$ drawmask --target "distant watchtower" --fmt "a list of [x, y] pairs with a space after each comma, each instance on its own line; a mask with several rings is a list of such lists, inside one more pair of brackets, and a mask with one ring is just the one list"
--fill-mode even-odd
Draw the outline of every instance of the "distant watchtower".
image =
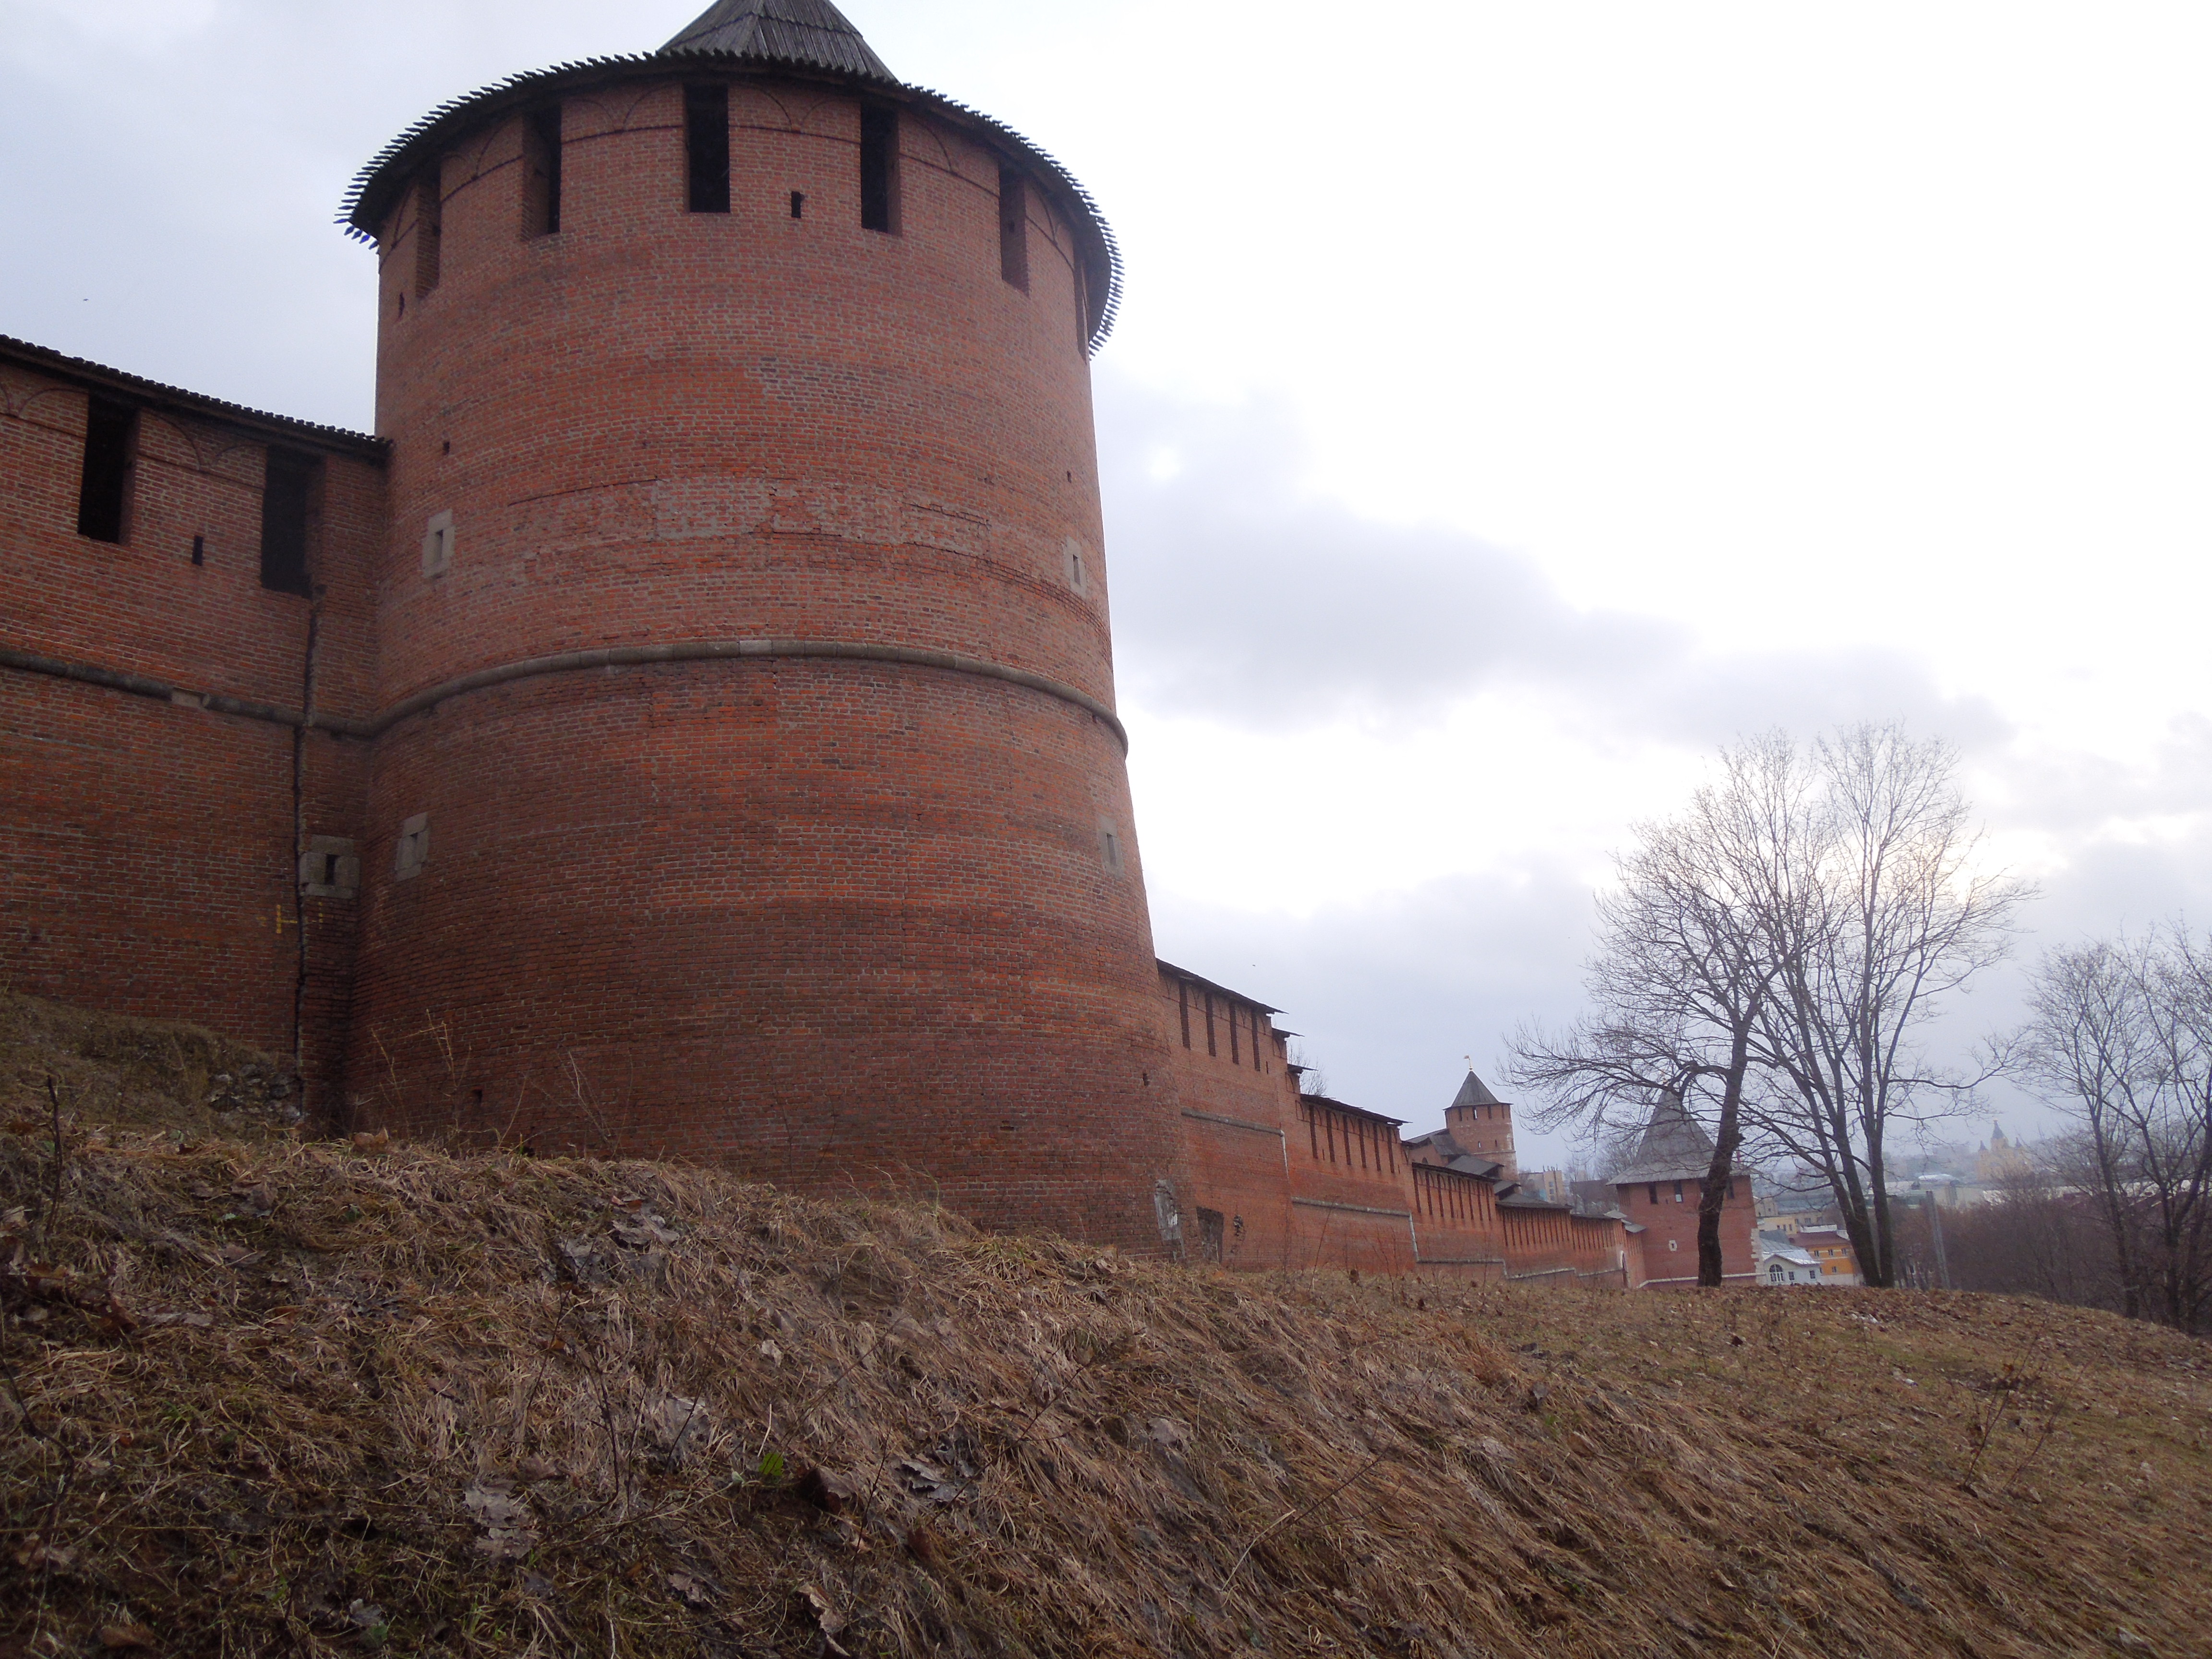
[[378, 432], [391, 441], [389, 538], [376, 578], [377, 705], [393, 710], [371, 760], [348, 1091], [357, 1109], [420, 1131], [456, 1126], [556, 1143], [732, 1158], [777, 1181], [822, 1188], [913, 1184], [986, 1221], [1158, 1247], [1156, 1185], [1180, 1180], [1168, 1055], [1150, 1005], [1157, 978], [1114, 693], [1087, 355], [1110, 327], [1120, 276], [1109, 230], [1078, 184], [1042, 150], [998, 123], [897, 79], [827, 0], [721, 0], [656, 52], [524, 74], [440, 107], [386, 149], [357, 181], [347, 218], [380, 255]]
[[1500, 1165], [1500, 1179], [1517, 1179], [1518, 1173], [1510, 1103], [1498, 1100], [1471, 1068], [1445, 1113], [1446, 1128], [1468, 1152]]

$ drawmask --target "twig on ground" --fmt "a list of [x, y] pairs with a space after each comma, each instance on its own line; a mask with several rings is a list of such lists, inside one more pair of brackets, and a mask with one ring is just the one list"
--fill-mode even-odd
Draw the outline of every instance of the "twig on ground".
[[1379, 1450], [1357, 1470], [1328, 1492], [1300, 1509], [1288, 1511], [1249, 1540], [1228, 1574], [1222, 1580], [1221, 1590], [1224, 1595], [1237, 1575], [1258, 1544], [1286, 1523], [1304, 1518], [1365, 1475], [1387, 1455]]

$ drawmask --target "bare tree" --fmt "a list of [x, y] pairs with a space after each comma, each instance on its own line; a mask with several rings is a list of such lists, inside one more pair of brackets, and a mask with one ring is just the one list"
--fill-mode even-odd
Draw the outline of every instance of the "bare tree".
[[2080, 1124], [2081, 1178], [2103, 1220], [2120, 1287], [2122, 1312], [2195, 1331], [2212, 1319], [2212, 953], [2178, 924], [2146, 939], [2098, 941], [2047, 952], [2037, 972], [2023, 1047], [2030, 1073], [2046, 1096]]
[[1895, 1244], [1885, 1183], [1887, 1138], [1892, 1121], [1942, 1111], [1983, 1079], [1929, 1066], [1914, 1041], [1947, 996], [2010, 949], [2013, 914], [2033, 889], [2006, 873], [1982, 868], [1980, 838], [1956, 785], [1956, 756], [1941, 742], [1912, 740], [1895, 724], [1848, 727], [1805, 750], [1776, 732], [1723, 751], [1721, 779], [1697, 793], [1682, 817], [1639, 827], [1639, 848], [1618, 860], [1619, 887], [1599, 901], [1600, 947], [1587, 975], [1593, 1012], [1558, 1036], [1524, 1027], [1510, 1061], [1516, 1081], [1546, 1101], [1538, 1121], [1547, 1127], [1574, 1121], [1602, 1137], [1668, 1090], [1714, 1126], [1715, 1152], [1700, 1210], [1700, 1282], [1718, 1282], [1718, 1219], [1735, 1158], [1747, 1133], [1817, 1171], [1831, 1188], [1869, 1284], [1895, 1282]]
[[1765, 1134], [1827, 1179], [1869, 1285], [1896, 1282], [1895, 1231], [1887, 1191], [1887, 1139], [1893, 1121], [1922, 1121], [1951, 1109], [1990, 1075], [1931, 1066], [1915, 1040], [1948, 996], [2011, 951], [2016, 908], [2034, 894], [2031, 884], [1984, 865], [1983, 838], [1956, 784], [1957, 756], [1940, 740], [1913, 740], [1898, 723], [1854, 726], [1818, 741], [1802, 763], [1815, 796], [1807, 836], [1784, 866], [1766, 908], [1765, 948], [1778, 974], [1762, 1015], [1758, 1063], [1764, 1086], [1754, 1115]]
[[1766, 909], [1805, 818], [1785, 744], [1765, 738], [1723, 756], [1723, 779], [1697, 791], [1680, 817], [1637, 825], [1638, 847], [1616, 858], [1617, 886], [1597, 900], [1600, 945], [1585, 974], [1594, 1010], [1560, 1034], [1527, 1025], [1513, 1040], [1509, 1066], [1514, 1082], [1541, 1099], [1535, 1121], [1546, 1129], [1572, 1123], [1599, 1141], [1620, 1141], [1639, 1127], [1662, 1097], [1679, 1097], [1686, 1114], [1711, 1121], [1713, 1150], [1698, 1202], [1698, 1283], [1718, 1286], [1723, 1276], [1720, 1220], [1743, 1139], [1743, 1108], [1762, 1017], [1779, 970], [1764, 948]]

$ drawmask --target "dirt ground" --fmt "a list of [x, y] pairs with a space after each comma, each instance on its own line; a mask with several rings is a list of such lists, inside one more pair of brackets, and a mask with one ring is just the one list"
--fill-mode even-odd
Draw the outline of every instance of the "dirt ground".
[[1068, 1241], [990, 1237], [926, 1204], [804, 1201], [708, 1169], [296, 1141], [279, 1071], [206, 1035], [0, 1000], [0, 1653], [945, 1654], [1844, 1655], [2212, 1653], [2212, 1349], [2100, 1314], [1971, 1295], [1802, 1290], [1659, 1296], [1222, 1273], [1130, 1259]]

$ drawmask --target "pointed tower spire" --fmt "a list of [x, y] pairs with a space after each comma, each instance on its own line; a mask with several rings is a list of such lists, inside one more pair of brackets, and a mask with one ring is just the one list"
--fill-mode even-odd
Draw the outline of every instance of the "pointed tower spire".
[[757, 62], [823, 70], [899, 84], [898, 79], [867, 45], [861, 35], [830, 0], [716, 0], [714, 3], [659, 50], [659, 55], [711, 55]]
[[1464, 1108], [1485, 1105], [1503, 1104], [1488, 1088], [1470, 1066], [1466, 1078], [1451, 1103], [1455, 1107]]

